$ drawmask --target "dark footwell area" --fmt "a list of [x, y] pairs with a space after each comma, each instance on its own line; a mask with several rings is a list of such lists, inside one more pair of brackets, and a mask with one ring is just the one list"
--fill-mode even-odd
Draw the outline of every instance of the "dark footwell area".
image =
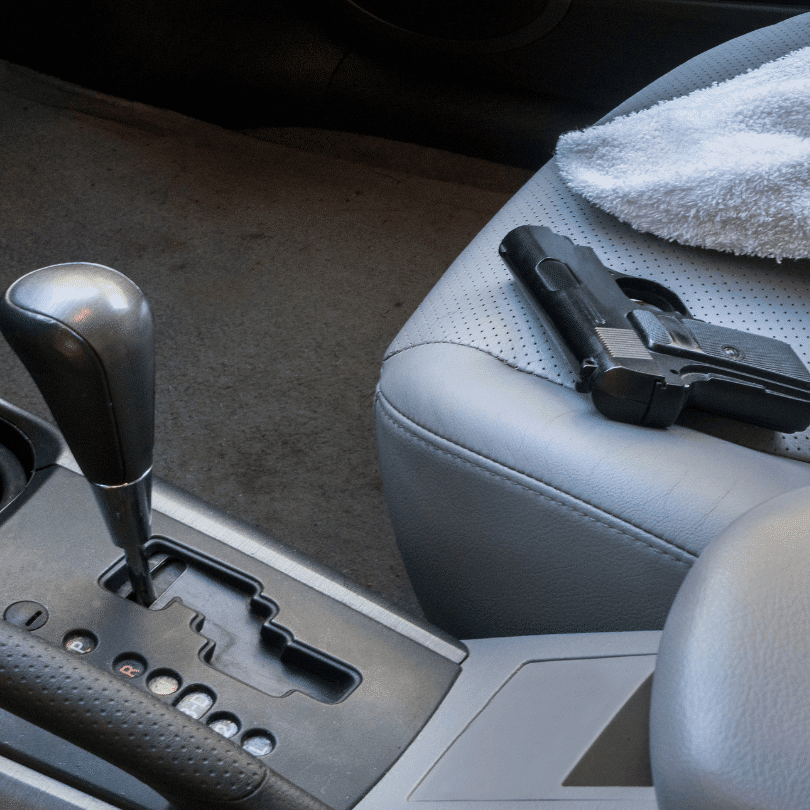
[[[373, 139], [297, 130], [267, 131], [265, 142], [165, 111], [88, 92], [6, 63], [0, 63], [0, 232], [2, 287], [32, 269], [55, 263], [89, 261], [111, 266], [132, 278], [150, 299], [156, 322], [157, 359], [156, 474], [255, 525], [410, 610], [418, 611], [390, 531], [376, 462], [371, 410], [383, 351], [435, 281], [523, 179], [522, 173], [486, 162]], [[1, 397], [47, 418], [47, 410], [23, 367], [4, 343], [0, 348]]]

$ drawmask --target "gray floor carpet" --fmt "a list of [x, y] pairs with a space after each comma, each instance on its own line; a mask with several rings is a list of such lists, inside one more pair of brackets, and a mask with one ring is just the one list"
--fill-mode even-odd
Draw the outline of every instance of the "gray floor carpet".
[[[413, 612], [420, 612], [398, 555], [386, 513], [376, 461], [372, 414], [373, 394], [384, 349], [442, 272], [524, 179], [516, 170], [417, 147], [306, 131], [278, 130], [239, 135], [176, 114], [101, 96], [0, 61], [0, 288], [34, 268], [60, 262], [90, 261], [108, 265], [130, 276], [150, 299], [157, 325], [157, 401], [156, 474], [257, 526]], [[47, 418], [47, 409], [20, 363], [3, 343], [0, 347], [1, 397]]]

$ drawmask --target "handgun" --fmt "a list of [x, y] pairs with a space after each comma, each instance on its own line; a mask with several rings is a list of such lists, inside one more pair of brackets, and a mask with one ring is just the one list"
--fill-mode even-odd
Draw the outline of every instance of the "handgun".
[[805, 430], [810, 424], [810, 373], [790, 345], [780, 340], [707, 323], [693, 317], [676, 293], [652, 280], [630, 276], [606, 267], [591, 247], [579, 246], [545, 226], [525, 225], [508, 232], [498, 249], [506, 264], [543, 311], [576, 361], [577, 390], [590, 393], [597, 409], [606, 417], [623, 422], [662, 428], [672, 425], [685, 407], [697, 408], [787, 434]]

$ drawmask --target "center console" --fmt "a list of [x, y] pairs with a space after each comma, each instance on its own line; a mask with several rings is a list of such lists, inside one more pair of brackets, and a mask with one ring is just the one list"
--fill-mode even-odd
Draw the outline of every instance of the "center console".
[[[0, 537], [4, 560], [0, 573], [0, 800], [5, 809], [250, 808], [273, 810], [403, 810], [407, 807], [500, 810], [508, 806], [563, 808], [655, 808], [648, 753], [649, 692], [659, 633], [634, 633], [475, 640], [464, 644], [394, 608], [261, 533], [151, 476], [151, 407], [149, 353], [115, 346], [120, 318], [140, 313], [123, 342], [148, 344], [141, 300], [113, 271], [93, 265], [68, 265], [28, 279], [28, 292], [7, 295], [0, 310], [0, 328], [35, 375], [62, 432], [0, 400]], [[25, 311], [7, 312], [23, 300]]]
[[[6, 431], [18, 431], [19, 443], [35, 460], [27, 487], [3, 510], [1, 532], [5, 563], [0, 570], [0, 609], [6, 621], [88, 668], [101, 670], [220, 734], [335, 810], [352, 807], [386, 771], [425, 724], [458, 675], [466, 651], [462, 644], [385, 606], [257, 532], [159, 481], [153, 492], [152, 537], [145, 548], [158, 596], [149, 608], [136, 602], [126, 579], [120, 552], [111, 542], [89, 486], [58, 437], [49, 427], [2, 401], [0, 415]], [[83, 776], [63, 773], [64, 746], [35, 739], [24, 745], [32, 730], [7, 714], [3, 719], [0, 753], [70, 783], [93, 796], [114, 802], [129, 790], [128, 806], [162, 807], [167, 803], [136, 788], [125, 779], [111, 780], [109, 770], [86, 765]], [[6, 710], [38, 719], [37, 704], [47, 698], [33, 693], [30, 707], [0, 696]], [[92, 749], [98, 731], [90, 717], [85, 729], [77, 729], [73, 742]], [[122, 752], [95, 751], [115, 762]]]

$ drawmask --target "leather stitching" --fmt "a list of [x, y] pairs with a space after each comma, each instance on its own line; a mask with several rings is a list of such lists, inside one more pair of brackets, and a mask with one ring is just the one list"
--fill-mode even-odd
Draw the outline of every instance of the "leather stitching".
[[569, 384], [556, 380], [536, 369], [527, 369], [523, 367], [515, 360], [500, 355], [488, 349], [460, 340], [443, 340], [428, 339], [415, 343], [406, 345], [387, 354], [383, 357], [383, 362], [412, 349], [423, 346], [436, 345], [455, 345], [476, 350], [497, 360], [512, 369], [538, 378], [570, 390], [575, 390], [574, 384]]
[[[657, 547], [642, 537], [636, 536], [615, 527], [593, 515], [588, 514], [574, 505], [565, 503], [514, 480], [505, 475], [487, 469], [471, 460], [449, 451], [432, 445], [405, 425], [398, 422], [382, 407], [381, 414], [396, 430], [405, 433], [417, 442], [424, 445], [429, 450], [447, 456], [470, 466], [475, 467], [488, 476], [499, 478], [509, 484], [525, 490], [544, 499], [585, 519], [603, 526], [612, 532], [633, 542], [642, 544], [655, 553], [666, 556], [683, 566], [689, 568], [691, 564], [679, 558], [670, 551]], [[610, 515], [617, 520], [621, 520], [639, 531], [655, 537], [663, 543], [670, 545], [696, 561], [697, 555], [678, 546], [670, 541], [634, 526], [621, 518]], [[392, 410], [407, 419], [404, 415], [399, 412], [379, 390], [376, 396]], [[507, 469], [511, 468], [459, 444], [459, 447]], [[545, 482], [537, 482], [567, 498], [574, 498], [570, 494]], [[413, 422], [421, 429], [439, 439], [446, 440], [429, 429]], [[605, 511], [584, 501], [590, 508], [600, 511]], [[516, 470], [512, 470], [517, 474], [525, 475]]]

